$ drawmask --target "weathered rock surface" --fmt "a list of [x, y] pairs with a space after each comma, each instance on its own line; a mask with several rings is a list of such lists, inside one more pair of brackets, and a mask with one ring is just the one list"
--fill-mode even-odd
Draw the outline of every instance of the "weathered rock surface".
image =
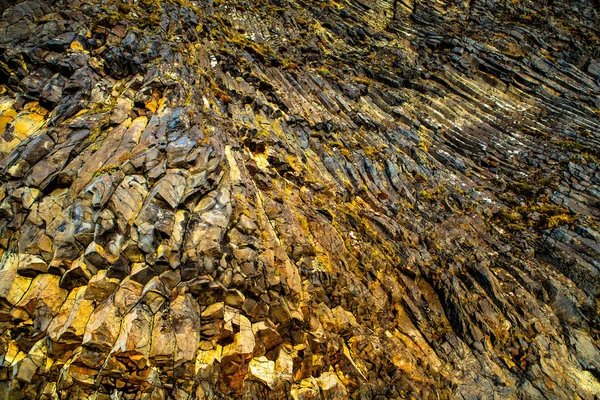
[[559, 2], [509, 1], [316, 0], [226, 1], [0, 0], [0, 271], [0, 398], [13, 399], [387, 398], [530, 399], [597, 399], [600, 394], [600, 53], [598, 2], [579, 0]]

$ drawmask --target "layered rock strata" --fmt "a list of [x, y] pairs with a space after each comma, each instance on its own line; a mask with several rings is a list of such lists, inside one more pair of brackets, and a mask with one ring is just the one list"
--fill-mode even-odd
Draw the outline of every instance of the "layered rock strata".
[[351, 0], [194, 1], [0, 0], [4, 10], [0, 23], [0, 398], [17, 399], [375, 398], [596, 399], [600, 391], [600, 228], [600, 54], [598, 2]]

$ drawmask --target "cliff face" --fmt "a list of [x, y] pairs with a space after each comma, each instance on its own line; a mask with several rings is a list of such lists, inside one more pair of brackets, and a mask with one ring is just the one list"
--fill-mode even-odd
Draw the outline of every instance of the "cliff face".
[[594, 399], [600, 392], [600, 162], [600, 50], [598, 1], [435, 1], [336, 0], [209, 1], [1, 0], [6, 8], [0, 21], [0, 398], [53, 399], [337, 398]]

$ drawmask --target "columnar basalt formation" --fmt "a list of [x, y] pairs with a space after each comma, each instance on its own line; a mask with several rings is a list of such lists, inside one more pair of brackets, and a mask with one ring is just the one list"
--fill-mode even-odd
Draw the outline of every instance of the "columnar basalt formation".
[[407, 0], [199, 0], [0, 0], [0, 269], [0, 399], [209, 399], [213, 398], [380, 399], [597, 399], [600, 394], [600, 29], [598, 1], [462, 0], [415, 1]]

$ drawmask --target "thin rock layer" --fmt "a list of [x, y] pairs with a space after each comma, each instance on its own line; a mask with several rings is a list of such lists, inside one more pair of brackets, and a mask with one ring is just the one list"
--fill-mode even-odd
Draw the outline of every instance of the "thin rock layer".
[[0, 0], [3, 10], [0, 25], [0, 397], [10, 399], [409, 398], [596, 399], [600, 391], [600, 228], [600, 50], [598, 1], [464, 1], [306, 0], [212, 1]]

